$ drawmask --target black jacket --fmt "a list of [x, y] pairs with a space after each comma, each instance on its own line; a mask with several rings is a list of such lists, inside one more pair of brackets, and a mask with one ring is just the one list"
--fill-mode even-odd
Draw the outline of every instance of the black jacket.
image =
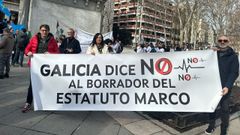
[[[74, 54], [81, 53], [81, 49], [80, 44], [78, 40], [74, 38], [70, 39], [71, 38], [65, 38], [61, 44], [59, 48], [60, 52], [63, 53], [70, 54]], [[73, 52], [69, 52], [65, 49], [69, 48], [67, 49], [73, 49]]]
[[226, 87], [230, 89], [234, 86], [233, 85], [239, 74], [239, 64], [238, 57], [235, 52], [234, 52], [232, 48], [228, 47], [227, 49], [223, 51], [219, 51], [217, 52], [218, 56], [218, 61], [220, 76], [221, 80], [222, 88]]
[[22, 32], [19, 32], [19, 33], [16, 38], [17, 44], [17, 48], [18, 46], [19, 50], [24, 51], [26, 47], [29, 42], [29, 38], [27, 34]]

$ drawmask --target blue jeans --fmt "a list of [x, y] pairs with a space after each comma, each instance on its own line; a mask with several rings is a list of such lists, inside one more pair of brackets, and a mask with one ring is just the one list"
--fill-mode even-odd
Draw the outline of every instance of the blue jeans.
[[20, 51], [19, 54], [20, 52], [19, 57], [19, 63], [22, 67], [23, 65], [24, 55], [24, 51]]
[[13, 64], [14, 65], [16, 63], [21, 65], [22, 66], [23, 65], [24, 55], [24, 51], [20, 50], [21, 49], [16, 49], [16, 51], [12, 65]]

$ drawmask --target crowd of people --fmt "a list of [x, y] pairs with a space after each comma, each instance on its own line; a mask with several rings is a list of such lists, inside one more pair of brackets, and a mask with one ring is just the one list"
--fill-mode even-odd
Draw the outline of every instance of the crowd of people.
[[[14, 31], [11, 27], [6, 27], [3, 29], [3, 33], [1, 34], [0, 45], [0, 67], [1, 65], [0, 74], [0, 79], [8, 78], [9, 76], [10, 67], [10, 63], [14, 66], [18, 65], [21, 67], [23, 67], [24, 55], [24, 51], [29, 41], [30, 35], [27, 31], [26, 29], [18, 30]], [[4, 71], [5, 69], [5, 73]]]
[[182, 51], [186, 51], [193, 50], [191, 46], [189, 45], [191, 44], [186, 44], [182, 47], [181, 48], [179, 44], [171, 45], [165, 45], [164, 42], [157, 41], [156, 43], [150, 42], [144, 42], [137, 44], [135, 49], [133, 50], [137, 53], [158, 53], [169, 52]]
[[[29, 36], [26, 29], [19, 30], [15, 32], [10, 28], [7, 27], [3, 29], [3, 35], [0, 41], [0, 79], [8, 78], [10, 70], [10, 60], [13, 67], [16, 63], [23, 67], [23, 59], [24, 53], [29, 59], [28, 64], [31, 69], [31, 61], [30, 61], [34, 54], [77, 54], [82, 52], [81, 48], [80, 43], [75, 37], [75, 32], [73, 28], [69, 28], [67, 33], [68, 35], [67, 37], [61, 36], [57, 39], [50, 32], [50, 27], [46, 24], [42, 24], [39, 29], [39, 32], [32, 37]], [[222, 120], [221, 131], [221, 135], [226, 135], [229, 122], [229, 99], [232, 87], [234, 82], [238, 76], [239, 65], [237, 55], [229, 45], [229, 38], [226, 36], [220, 36], [218, 40], [219, 46], [213, 50], [216, 50], [218, 55], [218, 61], [220, 73], [221, 82], [222, 86], [222, 94], [223, 98], [221, 99], [220, 104], [222, 111], [221, 116]], [[121, 53], [123, 50], [121, 43], [118, 39], [108, 39], [104, 40], [102, 33], [97, 33], [94, 37], [85, 54], [96, 55], [100, 54], [117, 53]], [[169, 52], [185, 50], [187, 52], [188, 48], [183, 49], [178, 46], [173, 47], [167, 46], [160, 42], [156, 42], [155, 44], [151, 43], [141, 43], [136, 46], [135, 51], [137, 53], [158, 53]], [[22, 111], [24, 113], [30, 110], [33, 99], [32, 89], [32, 85], [31, 78], [28, 89], [27, 99]], [[206, 134], [210, 134], [214, 131], [215, 125], [216, 114], [214, 113], [210, 115], [209, 128], [206, 130]]]
[[[24, 56], [24, 52], [26, 57], [26, 52], [28, 44], [32, 44], [35, 43], [39, 44], [41, 32], [41, 28], [38, 34], [37, 32], [38, 36], [34, 35], [35, 36], [31, 37], [31, 33], [26, 30], [25, 28], [23, 29], [14, 31], [9, 25], [3, 26], [5, 27], [1, 29], [2, 33], [0, 33], [0, 79], [9, 78], [10, 66], [10, 65], [18, 67], [23, 67]], [[75, 31], [73, 28], [69, 28], [67, 32], [67, 37], [63, 35], [61, 35], [58, 37], [54, 37], [54, 36], [50, 31], [50, 27], [46, 24], [47, 30], [47, 34], [54, 38], [52, 42], [56, 43], [57, 47], [58, 53], [67, 54], [77, 54], [82, 52], [81, 46], [79, 41], [75, 38]], [[102, 37], [101, 44], [102, 45], [97, 47], [97, 48], [92, 45], [97, 43], [94, 40], [90, 46], [91, 50], [98, 49], [99, 52], [96, 52], [96, 54], [100, 53], [121, 53], [123, 49], [120, 41], [116, 40], [107, 39], [105, 40], [104, 41]], [[43, 48], [35, 48], [38, 49], [45, 49], [45, 51], [48, 47], [46, 42], [50, 39], [44, 39], [42, 44], [44, 44]], [[101, 36], [103, 37], [101, 33], [97, 33], [94, 37], [100, 40], [99, 38], [95, 37], [96, 35]], [[101, 52], [103, 48], [104, 52]]]
[[[24, 52], [26, 49], [27, 45], [33, 43], [31, 42], [36, 42], [40, 41], [40, 38], [34, 38], [35, 36], [31, 39], [31, 33], [25, 29], [18, 30], [14, 31], [9, 25], [4, 25], [4, 29], [3, 27], [0, 42], [0, 79], [9, 78], [10, 65], [19, 67], [23, 67], [24, 56]], [[107, 53], [111, 53], [113, 54], [118, 53], [122, 53], [123, 49], [122, 42], [117, 39], [103, 39], [103, 35], [101, 33], [97, 33], [94, 37], [92, 42], [90, 46], [89, 46], [87, 50], [87, 54], [92, 54], [88, 52], [95, 50], [95, 54]], [[66, 54], [77, 54], [82, 52], [81, 46], [79, 41], [75, 37], [76, 34], [74, 28], [69, 28], [67, 32], [67, 38], [65, 35], [61, 35], [58, 37], [54, 37], [54, 35], [50, 33], [50, 27], [48, 33], [48, 34], [52, 36], [57, 46], [59, 53]], [[188, 48], [180, 48], [177, 44], [175, 47], [167, 46], [160, 42], [152, 43], [145, 42], [137, 45], [134, 50], [136, 53], [140, 53], [171, 52], [175, 51], [188, 50]], [[101, 39], [101, 42], [99, 46], [94, 46], [97, 40], [99, 43]], [[45, 45], [44, 48], [36, 48], [39, 49], [46, 49], [47, 45]], [[44, 44], [48, 41], [43, 40]], [[38, 35], [42, 33], [39, 31]], [[9, 41], [6, 43], [7, 40], [11, 40]], [[100, 40], [100, 36], [102, 37]]]

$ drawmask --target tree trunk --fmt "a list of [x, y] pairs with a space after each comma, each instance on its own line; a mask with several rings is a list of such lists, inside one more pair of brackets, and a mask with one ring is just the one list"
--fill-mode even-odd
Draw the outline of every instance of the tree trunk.
[[184, 29], [180, 29], [180, 47], [184, 46], [183, 45], [184, 37]]

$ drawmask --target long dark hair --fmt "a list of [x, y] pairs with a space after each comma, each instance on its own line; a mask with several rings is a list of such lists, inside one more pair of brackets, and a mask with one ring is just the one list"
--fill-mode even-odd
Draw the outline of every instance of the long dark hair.
[[102, 42], [100, 44], [102, 48], [104, 47], [104, 43], [103, 36], [101, 33], [96, 33], [91, 43], [91, 46], [94, 46], [96, 44], [96, 40], [99, 35], [101, 35], [102, 39]]

